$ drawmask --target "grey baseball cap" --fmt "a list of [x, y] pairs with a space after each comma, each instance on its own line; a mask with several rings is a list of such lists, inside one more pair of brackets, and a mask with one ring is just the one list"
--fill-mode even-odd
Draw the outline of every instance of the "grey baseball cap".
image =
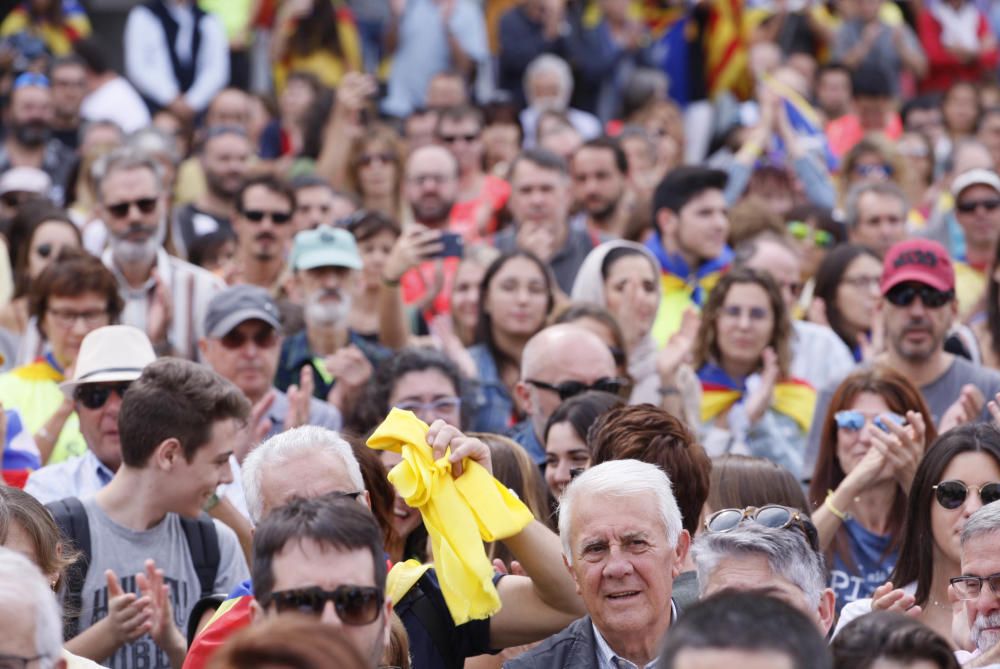
[[205, 321], [206, 336], [213, 338], [223, 337], [243, 322], [254, 319], [263, 321], [276, 329], [280, 329], [280, 314], [274, 301], [266, 290], [257, 286], [242, 284], [227, 288], [213, 297], [208, 306]]

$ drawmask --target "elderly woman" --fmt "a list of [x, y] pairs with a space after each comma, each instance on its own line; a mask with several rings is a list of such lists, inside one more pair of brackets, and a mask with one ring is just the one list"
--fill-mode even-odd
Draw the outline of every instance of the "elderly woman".
[[692, 322], [670, 341], [664, 351], [658, 351], [651, 334], [661, 298], [661, 287], [658, 261], [644, 245], [628, 241], [616, 240], [603, 243], [590, 252], [578, 272], [571, 294], [573, 301], [592, 303], [608, 309], [616, 319], [624, 335], [629, 374], [634, 382], [629, 403], [652, 403], [680, 416], [691, 426], [697, 426], [700, 398], [699, 385], [691, 367], [684, 362], [694, 340]]

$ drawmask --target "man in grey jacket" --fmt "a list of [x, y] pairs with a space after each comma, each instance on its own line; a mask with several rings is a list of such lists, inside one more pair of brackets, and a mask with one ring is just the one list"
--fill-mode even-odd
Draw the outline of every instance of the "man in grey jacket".
[[565, 561], [589, 613], [529, 652], [504, 664], [505, 669], [599, 669], [609, 667], [632, 667], [650, 669], [655, 666], [657, 649], [677, 614], [671, 600], [673, 582], [681, 568], [690, 543], [690, 535], [682, 527], [681, 516], [667, 476], [658, 466], [633, 460], [617, 460], [596, 465], [576, 478], [566, 489], [560, 505], [559, 527]]

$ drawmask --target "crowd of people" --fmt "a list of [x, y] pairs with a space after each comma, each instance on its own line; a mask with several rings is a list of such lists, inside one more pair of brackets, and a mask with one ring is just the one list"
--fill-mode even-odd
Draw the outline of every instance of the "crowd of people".
[[[149, 0], [128, 9], [120, 36], [105, 33], [76, 0], [1, 2], [0, 39], [0, 668], [306, 668], [540, 669], [1000, 667], [1000, 4], [968, 0], [864, 0], [665, 3], [643, 0]], [[121, 42], [122, 72], [109, 65], [109, 43]]]

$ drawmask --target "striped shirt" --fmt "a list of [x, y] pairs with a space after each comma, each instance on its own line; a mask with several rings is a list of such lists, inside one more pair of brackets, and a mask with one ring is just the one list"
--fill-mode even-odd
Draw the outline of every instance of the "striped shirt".
[[[212, 297], [225, 287], [221, 279], [208, 271], [170, 255], [162, 248], [157, 251], [155, 269], [159, 277], [170, 288], [172, 299], [172, 317], [168, 335], [168, 340], [175, 355], [192, 360], [198, 360], [198, 340], [204, 336], [204, 322], [208, 304]], [[101, 257], [104, 263], [113, 273], [118, 283], [120, 294], [125, 304], [120, 320], [122, 324], [133, 326], [148, 334], [147, 321], [151, 297], [156, 284], [151, 276], [142, 287], [132, 288], [113, 260], [112, 250], [108, 248]]]

